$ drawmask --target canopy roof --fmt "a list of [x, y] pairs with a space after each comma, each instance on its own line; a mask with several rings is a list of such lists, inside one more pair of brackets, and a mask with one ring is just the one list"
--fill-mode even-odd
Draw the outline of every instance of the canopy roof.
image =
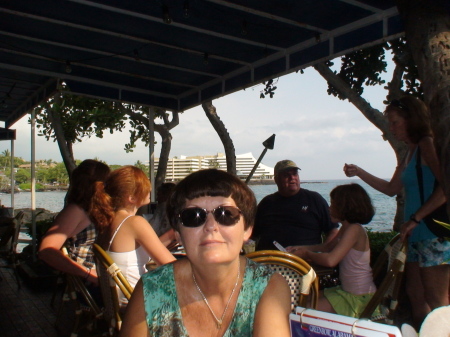
[[0, 2], [0, 121], [4, 121], [7, 128], [40, 102], [54, 93], [60, 81], [66, 82], [73, 93], [105, 99], [155, 106], [174, 111], [182, 111], [213, 99], [253, 85], [309, 66], [319, 61], [331, 59], [363, 46], [368, 46], [400, 36], [403, 30], [394, 0], [154, 0], [16, 0]]

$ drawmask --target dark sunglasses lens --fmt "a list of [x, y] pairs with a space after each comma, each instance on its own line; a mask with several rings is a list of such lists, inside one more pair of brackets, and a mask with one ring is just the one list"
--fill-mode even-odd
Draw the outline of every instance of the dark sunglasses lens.
[[197, 227], [202, 225], [206, 220], [206, 213], [203, 209], [199, 208], [188, 208], [183, 210], [180, 214], [180, 218], [182, 223], [185, 227]]
[[216, 208], [214, 211], [214, 217], [217, 222], [222, 225], [226, 226], [230, 226], [235, 224], [239, 221], [240, 215], [240, 211], [238, 208], [230, 206], [223, 206]]

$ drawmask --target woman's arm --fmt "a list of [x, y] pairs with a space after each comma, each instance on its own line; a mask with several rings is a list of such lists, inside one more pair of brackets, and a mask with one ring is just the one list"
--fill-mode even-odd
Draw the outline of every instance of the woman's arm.
[[290, 246], [286, 247], [286, 250], [290, 253], [298, 255], [294, 252], [301, 250], [299, 249], [320, 252], [330, 252], [336, 245], [339, 241], [337, 237], [337, 235], [339, 231], [340, 230], [336, 228], [337, 232], [330, 241], [326, 241], [323, 243], [315, 245], [304, 245]]
[[275, 336], [280, 337], [290, 337], [289, 319], [289, 315], [291, 311], [291, 294], [290, 289], [284, 277], [277, 273], [272, 275], [272, 276], [257, 306], [255, 316], [254, 323], [253, 336], [258, 337], [271, 337]]
[[403, 169], [403, 165], [398, 166], [389, 182], [385, 180], [377, 177], [369, 173], [356, 165], [352, 164], [345, 164], [343, 169], [347, 177], [352, 177], [356, 176], [375, 189], [389, 196], [393, 196], [399, 193], [403, 186], [401, 180], [401, 173]]
[[328, 267], [335, 267], [346, 256], [350, 249], [354, 247], [357, 242], [361, 239], [361, 235], [363, 228], [358, 224], [352, 224], [346, 229], [341, 238], [337, 242], [334, 248], [327, 252], [318, 252], [312, 251], [301, 246], [296, 250], [292, 253], [306, 260], [316, 264]]
[[417, 227], [420, 221], [440, 206], [446, 202], [446, 198], [442, 189], [440, 185], [435, 188], [435, 189], [431, 195], [428, 199], [413, 215], [414, 220], [411, 219], [402, 224], [400, 232], [402, 241], [410, 236], [414, 228]]
[[52, 267], [63, 272], [82, 277], [92, 283], [97, 284], [98, 280], [95, 268], [89, 270], [62, 253], [61, 249], [67, 239], [79, 233], [91, 223], [85, 212], [79, 207], [71, 203], [61, 211], [55, 219], [54, 224], [47, 232], [40, 245], [38, 254], [39, 258]]
[[149, 331], [147, 326], [146, 317], [144, 306], [144, 299], [142, 282], [143, 281], [139, 280], [134, 289], [133, 293], [129, 302], [127, 308], [123, 322], [120, 332], [119, 337], [145, 337], [150, 336]]
[[135, 239], [146, 251], [152, 259], [157, 265], [161, 265], [166, 264], [172, 262], [176, 260], [174, 256], [169, 252], [164, 244], [160, 240], [151, 226], [146, 220], [139, 216], [135, 216], [133, 219], [133, 226], [135, 233]]

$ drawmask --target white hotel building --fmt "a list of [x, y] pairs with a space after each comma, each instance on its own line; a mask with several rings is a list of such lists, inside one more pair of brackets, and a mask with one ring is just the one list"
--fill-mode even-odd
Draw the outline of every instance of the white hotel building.
[[[182, 179], [190, 173], [201, 169], [216, 168], [226, 170], [226, 156], [222, 153], [218, 153], [217, 155], [199, 156], [184, 156], [169, 158], [167, 166], [166, 177], [166, 181], [177, 181]], [[250, 152], [236, 156], [236, 168], [238, 176], [242, 179], [245, 179], [250, 173], [257, 161]], [[260, 163], [252, 176], [252, 180], [263, 179], [272, 179], [274, 174], [274, 168], [269, 167]], [[155, 158], [155, 170], [156, 172], [159, 162], [159, 158]]]

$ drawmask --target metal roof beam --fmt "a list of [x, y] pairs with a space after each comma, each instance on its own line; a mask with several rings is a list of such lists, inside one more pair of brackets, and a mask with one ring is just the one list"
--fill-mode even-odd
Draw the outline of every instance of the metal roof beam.
[[19, 66], [12, 65], [10, 64], [0, 63], [0, 69], [4, 68], [5, 69], [13, 70], [26, 73], [30, 73], [45, 76], [56, 78], [61, 78], [69, 80], [73, 80], [79, 82], [86, 83], [108, 87], [116, 89], [120, 89], [129, 90], [129, 91], [143, 94], [155, 95], [166, 98], [177, 99], [176, 95], [167, 94], [160, 92], [122, 85], [103, 81], [99, 80], [90, 79], [83, 77], [73, 75], [64, 73], [60, 73]]
[[339, 1], [350, 4], [350, 5], [354, 6], [370, 11], [374, 13], [378, 13], [382, 12], [382, 10], [378, 8], [359, 2], [361, 1], [353, 0], [339, 0]]
[[[95, 49], [88, 48], [72, 45], [74, 44], [67, 44], [46, 40], [12, 33], [3, 31], [0, 31], [0, 34], [29, 41], [40, 43], [51, 46], [55, 46], [65, 48], [86, 52], [95, 54], [107, 57], [112, 55], [110, 53], [106, 52]], [[114, 58], [123, 59], [128, 61], [132, 61], [164, 68], [205, 76], [214, 77], [220, 77], [220, 75], [215, 74], [208, 72], [199, 71], [181, 67], [150, 61], [143, 59], [136, 61], [134, 57], [123, 55], [115, 55]]]
[[240, 11], [245, 12], [261, 17], [269, 19], [286, 24], [309, 30], [316, 32], [323, 33], [327, 32], [327, 30], [318, 27], [303, 23], [288, 19], [278, 16], [265, 12], [233, 3], [229, 1], [219, 0], [205, 0], [210, 2], [226, 7], [232, 8]]
[[[86, 68], [98, 70], [104, 72], [123, 75], [129, 77], [136, 78], [140, 78], [145, 80], [149, 80], [172, 85], [189, 88], [195, 88], [195, 86], [179, 82], [164, 80], [159, 78], [147, 76], [126, 72], [116, 70], [109, 68], [94, 66], [83, 63], [75, 62], [70, 62], [71, 66], [77, 65], [82, 68]], [[43, 59], [52, 61], [64, 65], [66, 61], [64, 60], [49, 59], [48, 57], [41, 56], [39, 55], [16, 51], [8, 50], [9, 49], [0, 48], [0, 52], [1, 51], [12, 54], [20, 55], [36, 59]]]
[[[212, 31], [176, 22], [173, 22], [169, 25], [191, 31], [194, 31], [206, 35], [236, 42], [257, 47], [265, 48], [269, 48], [278, 51], [284, 49], [277, 46], [269, 45], [249, 40], [250, 39], [237, 38], [233, 36]], [[107, 5], [101, 4], [94, 2], [86, 0], [68, 0], [74, 2], [88, 6], [96, 7], [101, 9], [126, 15], [140, 18], [146, 20], [155, 22], [163, 24], [161, 18], [162, 17], [156, 17], [140, 13], [130, 11]]]
[[[119, 33], [113, 32], [103, 29], [96, 28], [69, 22], [36, 15], [28, 13], [26, 13], [10, 10], [4, 8], [0, 8], [0, 12], [3, 12], [8, 14], [13, 15], [19, 16], [50, 23], [57, 25], [65, 26], [81, 30], [98, 33], [104, 35], [108, 36], [112, 36], [123, 39], [137, 42], [141, 44], [151, 44], [160, 46], [188, 53], [202, 56], [204, 52], [176, 46], [176, 45], [159, 42], [137, 37]], [[245, 65], [248, 66], [249, 64], [245, 62], [235, 59], [219, 56], [221, 55], [213, 54], [208, 56], [209, 58], [237, 64]], [[111, 53], [110, 56], [114, 56], [118, 54]]]

